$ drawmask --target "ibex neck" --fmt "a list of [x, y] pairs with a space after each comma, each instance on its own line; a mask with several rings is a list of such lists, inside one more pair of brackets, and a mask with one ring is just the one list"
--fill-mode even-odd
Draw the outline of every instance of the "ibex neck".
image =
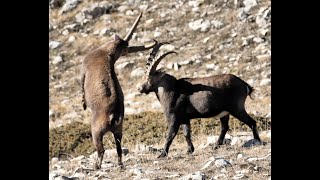
[[172, 106], [171, 102], [173, 102], [174, 95], [174, 91], [171, 90], [171, 91], [167, 89], [164, 87], [158, 87], [156, 94], [159, 101], [164, 111], [165, 111]]

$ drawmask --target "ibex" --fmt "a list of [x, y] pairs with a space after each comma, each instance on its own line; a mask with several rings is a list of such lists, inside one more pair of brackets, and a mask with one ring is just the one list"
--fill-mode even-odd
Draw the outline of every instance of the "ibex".
[[187, 153], [194, 153], [194, 147], [191, 138], [191, 133], [190, 120], [196, 118], [200, 118], [219, 117], [221, 122], [221, 131], [215, 147], [218, 148], [223, 142], [225, 135], [229, 128], [228, 122], [230, 114], [236, 118], [243, 122], [251, 128], [255, 139], [261, 142], [258, 133], [256, 125], [256, 121], [251, 118], [247, 113], [245, 109], [245, 103], [246, 97], [251, 95], [253, 88], [236, 76], [231, 74], [225, 74], [199, 78], [184, 78], [178, 79], [162, 71], [156, 70], [158, 64], [165, 56], [177, 52], [171, 51], [164, 54], [155, 60], [155, 57], [161, 45], [166, 44], [167, 43], [158, 43], [153, 49], [147, 61], [145, 75], [145, 81], [138, 90], [141, 93], [149, 94], [150, 92], [154, 92], [162, 107], [164, 114], [169, 125], [168, 135], [167, 136], [163, 151], [158, 157], [166, 157], [169, 151], [169, 148], [181, 124], [183, 127], [183, 132], [188, 145]]
[[97, 158], [95, 164], [95, 169], [100, 169], [102, 163], [104, 152], [103, 142], [102, 142], [104, 134], [110, 130], [113, 134], [116, 145], [116, 148], [118, 156], [118, 163], [121, 168], [123, 168], [122, 157], [121, 138], [122, 140], [122, 129], [124, 114], [124, 100], [123, 93], [115, 72], [114, 65], [118, 58], [127, 54], [140, 51], [144, 51], [153, 47], [155, 43], [149, 46], [129, 46], [128, 44], [140, 20], [142, 13], [139, 14], [133, 25], [123, 40], [119, 36], [115, 35], [113, 40], [106, 43], [97, 48], [86, 55], [82, 63], [81, 72], [82, 102], [84, 110], [88, 107], [92, 112], [93, 116], [91, 122], [91, 130], [93, 141], [97, 151]]

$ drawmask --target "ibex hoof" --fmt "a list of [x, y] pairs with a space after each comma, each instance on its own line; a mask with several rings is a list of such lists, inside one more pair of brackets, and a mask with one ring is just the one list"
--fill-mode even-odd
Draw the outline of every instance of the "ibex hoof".
[[98, 163], [95, 163], [94, 166], [94, 170], [98, 170], [101, 169], [101, 164], [99, 167]]
[[123, 164], [119, 164], [120, 170], [125, 170], [125, 166]]
[[162, 158], [167, 157], [167, 153], [164, 151], [160, 152], [162, 153], [156, 158]]
[[212, 148], [215, 150], [219, 149], [221, 146], [222, 145], [216, 145]]

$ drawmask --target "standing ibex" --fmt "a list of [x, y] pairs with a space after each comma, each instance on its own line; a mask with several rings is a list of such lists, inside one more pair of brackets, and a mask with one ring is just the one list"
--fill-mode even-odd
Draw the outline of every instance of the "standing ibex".
[[102, 140], [105, 133], [109, 131], [113, 132], [118, 158], [118, 163], [121, 168], [123, 168], [122, 159], [121, 138], [122, 140], [122, 127], [124, 115], [124, 100], [123, 93], [115, 72], [114, 65], [118, 58], [127, 54], [140, 51], [144, 51], [153, 47], [155, 43], [147, 47], [143, 46], [134, 46], [130, 47], [128, 44], [131, 38], [133, 33], [137, 26], [142, 15], [142, 13], [140, 13], [129, 32], [123, 40], [119, 36], [115, 35], [113, 40], [106, 43], [86, 55], [82, 63], [81, 75], [82, 101], [84, 110], [86, 110], [87, 106], [92, 110], [93, 117], [91, 123], [91, 129], [93, 142], [97, 150], [97, 154], [98, 154], [95, 165], [95, 169], [100, 169], [104, 153], [104, 149]]
[[169, 129], [164, 148], [159, 158], [167, 156], [171, 144], [178, 131], [180, 125], [183, 125], [184, 135], [188, 144], [188, 153], [191, 153], [195, 150], [191, 140], [191, 134], [190, 119], [199, 118], [219, 117], [221, 122], [221, 132], [216, 144], [216, 148], [223, 143], [225, 135], [229, 128], [228, 123], [230, 114], [246, 124], [252, 129], [254, 138], [259, 141], [260, 141], [256, 126], [256, 121], [251, 118], [247, 113], [245, 109], [245, 103], [246, 97], [252, 93], [253, 89], [252, 87], [242, 80], [234, 75], [229, 74], [225, 74], [207, 77], [197, 78], [188, 78], [176, 79], [175, 77], [155, 69], [160, 62], [166, 55], [177, 52], [171, 51], [164, 54], [155, 60], [155, 56], [161, 45], [166, 43], [159, 43], [154, 48], [151, 53], [146, 65], [145, 78], [146, 82], [139, 88], [140, 93], [146, 93], [155, 92], [156, 95], [163, 109], [165, 117], [169, 124]]

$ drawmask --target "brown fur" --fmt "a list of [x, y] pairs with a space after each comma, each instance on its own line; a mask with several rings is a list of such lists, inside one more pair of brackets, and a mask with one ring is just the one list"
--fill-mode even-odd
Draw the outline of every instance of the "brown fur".
[[[104, 149], [102, 140], [105, 133], [109, 131], [113, 133], [116, 144], [116, 146], [118, 157], [118, 163], [122, 169], [123, 168], [121, 143], [122, 135], [122, 127], [124, 115], [124, 100], [123, 93], [115, 72], [114, 65], [118, 58], [127, 54], [135, 52], [142, 51], [152, 48], [154, 44], [148, 47], [142, 46], [135, 46], [129, 47], [128, 42], [115, 35], [113, 40], [108, 42], [96, 49], [86, 55], [82, 63], [81, 72], [81, 78], [82, 98], [83, 108], [86, 109], [87, 107], [91, 109], [93, 116], [91, 122], [91, 127], [93, 142], [97, 150], [98, 154], [95, 165], [95, 169], [100, 169], [104, 153]], [[132, 35], [128, 34], [126, 39], [129, 41], [131, 36]], [[134, 28], [132, 29], [130, 33], [133, 33]], [[141, 15], [136, 20], [137, 23]]]

